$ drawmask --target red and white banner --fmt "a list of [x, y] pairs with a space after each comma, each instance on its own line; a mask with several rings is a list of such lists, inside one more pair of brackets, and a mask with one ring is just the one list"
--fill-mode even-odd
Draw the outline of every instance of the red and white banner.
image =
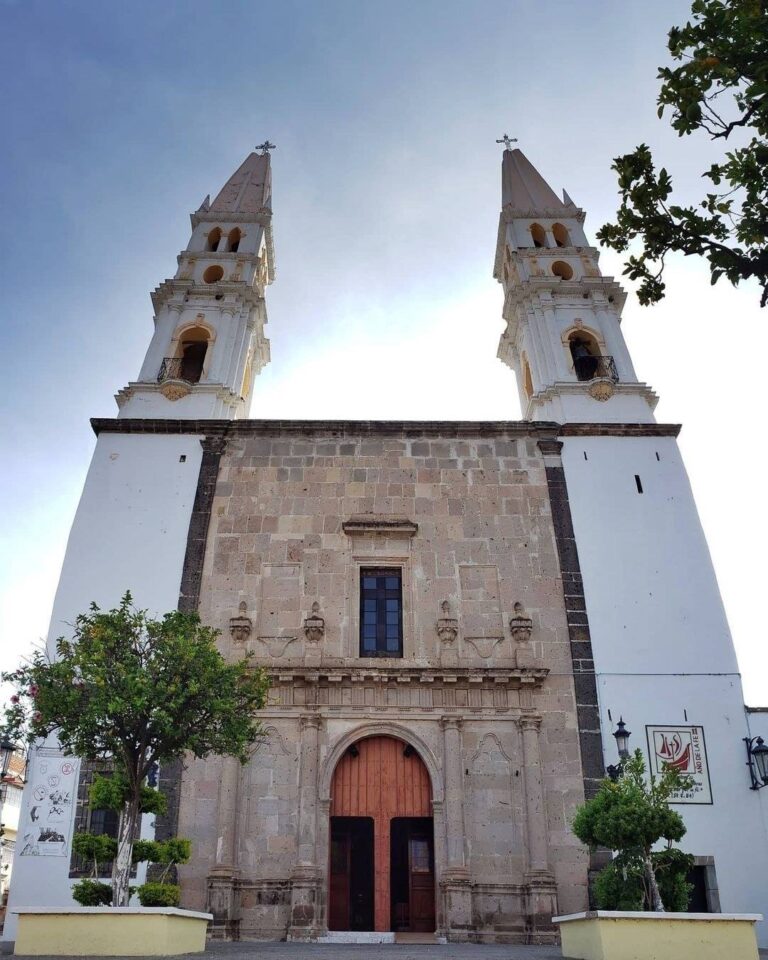
[[650, 760], [650, 770], [655, 775], [659, 775], [666, 765], [677, 769], [680, 773], [691, 777], [694, 782], [692, 789], [676, 793], [671, 799], [672, 803], [703, 804], [712, 804], [712, 797], [703, 728], [699, 726], [655, 726], [647, 725], [646, 729]]

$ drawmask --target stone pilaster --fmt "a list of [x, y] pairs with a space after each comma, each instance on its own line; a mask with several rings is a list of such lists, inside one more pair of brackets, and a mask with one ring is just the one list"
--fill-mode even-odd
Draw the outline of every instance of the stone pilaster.
[[446, 835], [446, 866], [441, 875], [440, 881], [447, 932], [451, 940], [468, 939], [472, 924], [470, 873], [466, 865], [463, 801], [463, 777], [462, 768], [463, 756], [461, 734], [462, 718], [457, 716], [443, 716], [440, 721], [444, 738], [445, 817]]
[[238, 813], [241, 769], [239, 761], [231, 757], [224, 757], [222, 763], [221, 776], [218, 793], [216, 862], [208, 878], [208, 909], [214, 916], [211, 932], [214, 937], [237, 938], [239, 918], [235, 888], [239, 873], [237, 862], [237, 845], [236, 826], [238, 822]]
[[289, 939], [308, 939], [315, 933], [319, 920], [320, 872], [316, 862], [317, 816], [318, 793], [317, 784], [319, 749], [319, 732], [322, 719], [319, 714], [305, 714], [300, 719], [300, 760], [298, 858], [292, 874], [291, 915]]
[[554, 929], [550, 919], [557, 913], [557, 892], [554, 877], [549, 868], [546, 814], [541, 769], [541, 755], [539, 739], [541, 716], [534, 714], [524, 714], [515, 720], [521, 733], [526, 810], [528, 866], [525, 877], [527, 900], [527, 920], [528, 932], [533, 942], [550, 940]]

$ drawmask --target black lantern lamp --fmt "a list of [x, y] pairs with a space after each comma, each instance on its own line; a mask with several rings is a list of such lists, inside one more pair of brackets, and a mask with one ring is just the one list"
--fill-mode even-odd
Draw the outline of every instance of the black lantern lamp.
[[747, 764], [749, 768], [752, 783], [751, 790], [758, 790], [768, 785], [768, 747], [761, 736], [749, 738], [743, 738], [747, 751]]
[[18, 748], [16, 744], [4, 737], [0, 742], [0, 779], [4, 780], [8, 774], [12, 757]]
[[609, 765], [606, 769], [609, 778], [615, 782], [622, 776], [625, 761], [629, 758], [629, 753], [628, 744], [631, 732], [627, 730], [623, 718], [620, 717], [617, 728], [613, 733], [617, 745], [619, 757], [619, 763], [616, 765]]
[[623, 761], [629, 758], [628, 742], [631, 735], [630, 731], [626, 730], [626, 726], [621, 716], [617, 728], [613, 733], [617, 745], [619, 757]]

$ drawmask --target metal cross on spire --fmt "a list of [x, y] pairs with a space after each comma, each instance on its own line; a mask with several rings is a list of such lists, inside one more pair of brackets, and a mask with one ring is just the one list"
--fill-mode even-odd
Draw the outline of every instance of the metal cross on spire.
[[276, 145], [272, 143], [267, 139], [263, 144], [257, 145], [255, 149], [260, 150], [262, 155], [268, 154], [271, 149], [276, 149]]
[[506, 133], [503, 134], [501, 139], [497, 139], [496, 142], [498, 144], [504, 143], [506, 152], [512, 150], [511, 144], [518, 142], [516, 138], [510, 138]]

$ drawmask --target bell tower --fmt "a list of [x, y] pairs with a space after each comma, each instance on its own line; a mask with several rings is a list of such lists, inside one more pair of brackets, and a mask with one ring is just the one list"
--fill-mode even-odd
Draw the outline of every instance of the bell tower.
[[614, 278], [602, 276], [598, 265], [599, 251], [590, 245], [583, 228], [585, 214], [564, 191], [562, 201], [520, 150], [506, 147], [502, 162], [502, 203], [493, 276], [503, 285], [505, 329], [499, 342], [498, 357], [515, 371], [524, 419], [565, 422], [654, 422], [653, 409], [658, 398], [648, 386], [638, 380], [619, 324], [626, 294]]
[[265, 288], [274, 278], [274, 254], [272, 232], [270, 147], [269, 141], [248, 156], [211, 203], [208, 196], [191, 218], [192, 233], [186, 249], [179, 255], [177, 273], [153, 291], [154, 332], [138, 377], [116, 395], [120, 418], [229, 419], [248, 417], [253, 380], [270, 358], [269, 343], [264, 334], [266, 322]]

